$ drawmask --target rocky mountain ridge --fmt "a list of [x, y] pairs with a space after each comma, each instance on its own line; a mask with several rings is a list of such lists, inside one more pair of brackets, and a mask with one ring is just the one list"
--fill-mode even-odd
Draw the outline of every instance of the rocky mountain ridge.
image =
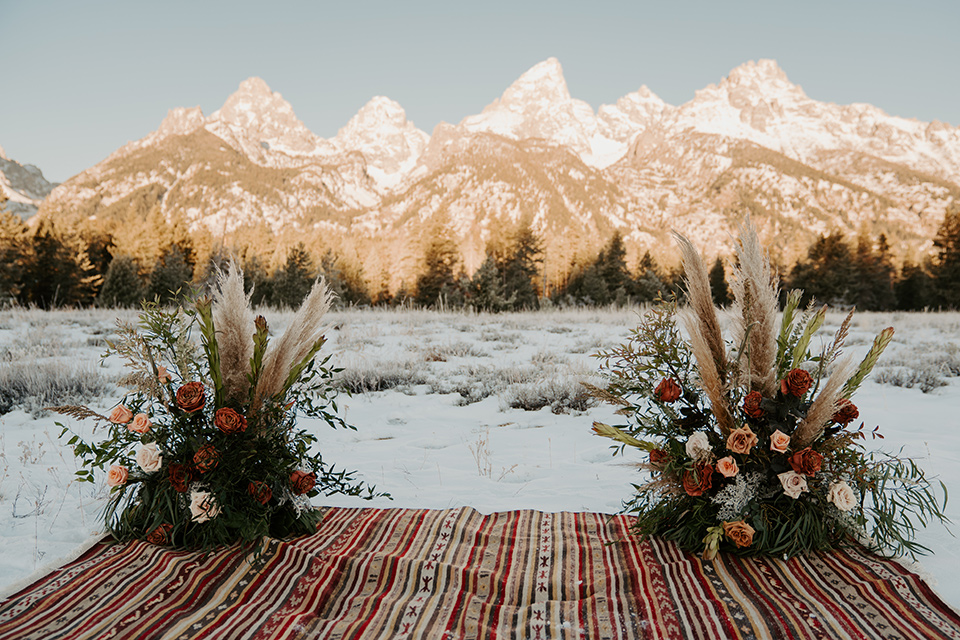
[[0, 146], [0, 192], [6, 197], [7, 201], [4, 206], [7, 210], [20, 216], [25, 219], [29, 218], [35, 214], [43, 200], [57, 185], [46, 180], [39, 168], [30, 164], [24, 165], [8, 157], [4, 149]]
[[960, 129], [939, 122], [926, 123], [888, 115], [870, 104], [836, 105], [811, 99], [771, 60], [745, 63], [680, 107], [667, 104], [645, 86], [598, 110], [570, 95], [558, 60], [551, 58], [529, 69], [480, 113], [454, 124], [440, 123], [430, 136], [413, 126], [400, 105], [382, 96], [373, 98], [330, 140], [315, 136], [296, 116], [291, 105], [257, 77], [247, 80], [208, 118], [198, 109], [172, 109], [157, 131], [123, 147], [102, 162], [62, 184], [45, 200], [40, 213], [68, 224], [154, 215], [175, 216], [228, 241], [249, 226], [292, 237], [317, 236], [336, 250], [347, 242], [359, 261], [393, 274], [393, 285], [413, 269], [424, 237], [442, 226], [456, 236], [467, 272], [479, 266], [487, 242], [504, 228], [528, 222], [544, 240], [546, 278], [562, 279], [573, 261], [583, 260], [617, 230], [625, 237], [632, 260], [646, 250], [667, 253], [671, 228], [691, 235], [710, 253], [719, 252], [740, 219], [751, 213], [782, 263], [796, 259], [817, 235], [837, 230], [852, 236], [885, 234], [900, 257], [915, 259], [926, 251], [945, 210], [960, 200]]

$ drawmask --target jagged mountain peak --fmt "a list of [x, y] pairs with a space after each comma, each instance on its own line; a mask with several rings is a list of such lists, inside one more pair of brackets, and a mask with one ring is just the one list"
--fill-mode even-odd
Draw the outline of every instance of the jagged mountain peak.
[[429, 135], [419, 129], [406, 118], [406, 113], [400, 104], [384, 96], [375, 96], [365, 104], [337, 134], [331, 141], [337, 147], [346, 151], [361, 151], [368, 164], [368, 171], [380, 187], [390, 189], [397, 185], [413, 167], [429, 141]]
[[158, 136], [177, 135], [186, 135], [201, 127], [206, 123], [206, 119], [202, 112], [201, 108], [199, 106], [190, 108], [178, 107], [169, 110], [157, 131]]
[[2, 146], [0, 146], [0, 159], [7, 160], [9, 160]]
[[565, 80], [560, 62], [556, 58], [552, 57], [537, 64], [524, 73], [508, 87], [499, 100], [500, 104], [507, 105], [518, 103], [522, 104], [533, 100], [537, 101], [562, 102], [569, 101], [571, 97]]
[[735, 85], [760, 85], [774, 83], [790, 83], [786, 74], [774, 59], [761, 59], [757, 61], [749, 61], [738, 66], [731, 70], [725, 81]]

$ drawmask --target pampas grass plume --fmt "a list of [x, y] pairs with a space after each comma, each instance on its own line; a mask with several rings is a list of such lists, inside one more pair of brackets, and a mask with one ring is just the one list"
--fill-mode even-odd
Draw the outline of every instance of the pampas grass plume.
[[229, 401], [242, 402], [249, 394], [249, 381], [248, 376], [253, 350], [254, 319], [250, 304], [250, 296], [244, 293], [243, 273], [232, 259], [226, 273], [217, 270], [217, 286], [213, 298], [212, 312], [219, 351], [221, 373], [225, 398]]

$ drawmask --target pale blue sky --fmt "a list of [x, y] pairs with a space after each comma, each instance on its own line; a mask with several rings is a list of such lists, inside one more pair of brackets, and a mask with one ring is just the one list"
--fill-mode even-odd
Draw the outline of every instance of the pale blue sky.
[[416, 125], [429, 133], [440, 120], [455, 122], [482, 109], [526, 69], [553, 55], [561, 61], [572, 94], [597, 108], [645, 84], [669, 103], [679, 104], [692, 98], [695, 90], [719, 80], [744, 61], [772, 57], [812, 98], [838, 103], [869, 102], [895, 115], [960, 124], [960, 1], [949, 0], [908, 3], [883, 1], [709, 2], [506, 1], [438, 2], [260, 2], [93, 0], [76, 1], [0, 0], [0, 144], [14, 160], [38, 165], [50, 180], [61, 181], [98, 162], [121, 145], [155, 130], [170, 107], [200, 105], [206, 115], [218, 108], [243, 79], [256, 74], [284, 96], [311, 131], [330, 138], [372, 95], [385, 95], [399, 102]]

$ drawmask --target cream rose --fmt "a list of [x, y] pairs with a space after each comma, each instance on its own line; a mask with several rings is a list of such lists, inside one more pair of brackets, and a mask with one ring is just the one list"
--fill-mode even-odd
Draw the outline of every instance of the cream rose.
[[146, 473], [153, 473], [159, 470], [162, 465], [162, 456], [159, 454], [156, 443], [150, 443], [141, 447], [136, 456], [136, 460], [139, 467]]
[[143, 434], [148, 432], [151, 428], [152, 424], [148, 417], [145, 413], [137, 413], [133, 420], [127, 427], [129, 431]]
[[716, 471], [728, 478], [735, 476], [739, 471], [738, 465], [732, 456], [728, 456], [717, 461], [716, 466]]
[[114, 487], [126, 484], [128, 477], [128, 470], [126, 467], [118, 465], [112, 465], [108, 471], [107, 480], [107, 484], [112, 487]]
[[809, 491], [805, 476], [794, 471], [791, 471], [778, 474], [778, 478], [782, 484], [785, 494], [792, 498], [797, 499], [801, 493]]
[[205, 522], [219, 515], [220, 509], [213, 496], [208, 491], [195, 491], [191, 492], [190, 500], [191, 498], [190, 508], [192, 516], [192, 521], [200, 523]]
[[785, 453], [788, 449], [791, 438], [779, 430], [777, 430], [770, 435], [770, 450], [779, 453]]
[[830, 484], [827, 496], [827, 500], [835, 505], [840, 511], [850, 511], [856, 504], [856, 497], [852, 489], [845, 480]]
[[699, 460], [707, 457], [712, 453], [706, 433], [702, 432], [696, 432], [689, 437], [686, 443], [685, 448], [687, 455], [694, 460]]
[[119, 405], [113, 409], [109, 416], [110, 421], [116, 424], [126, 424], [133, 418], [133, 414], [128, 408], [123, 405]]

